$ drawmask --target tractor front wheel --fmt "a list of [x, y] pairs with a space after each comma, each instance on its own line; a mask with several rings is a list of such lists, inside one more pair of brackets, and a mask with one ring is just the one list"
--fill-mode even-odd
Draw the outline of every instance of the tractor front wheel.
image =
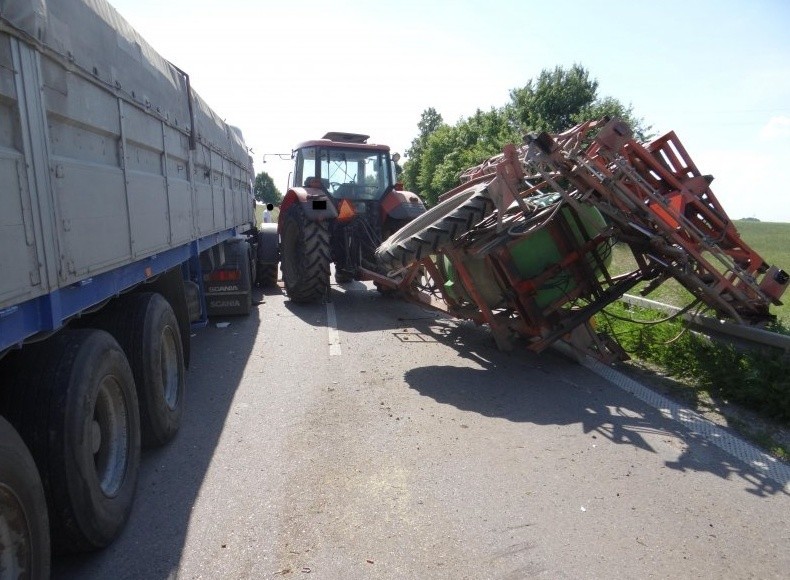
[[300, 206], [293, 206], [283, 219], [281, 238], [281, 267], [284, 285], [289, 298], [292, 302], [305, 303], [316, 301], [325, 295], [329, 289], [330, 257], [330, 236], [326, 222], [308, 220]]
[[457, 238], [468, 231], [475, 225], [494, 210], [494, 204], [486, 191], [487, 183], [472, 186], [439, 204], [404, 225], [381, 244], [376, 251], [377, 262], [386, 271], [394, 271], [408, 266], [431, 254], [435, 253], [449, 245]]

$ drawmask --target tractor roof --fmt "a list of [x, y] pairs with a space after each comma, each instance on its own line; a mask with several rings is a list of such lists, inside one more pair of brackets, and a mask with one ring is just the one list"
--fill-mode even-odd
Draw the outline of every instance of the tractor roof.
[[323, 139], [327, 139], [333, 141], [338, 141], [348, 143], [358, 143], [362, 144], [366, 143], [370, 136], [368, 135], [340, 132], [327, 132], [323, 137]]
[[295, 148], [296, 150], [308, 147], [321, 146], [325, 147], [340, 146], [347, 148], [377, 150], [389, 151], [389, 146], [377, 144], [368, 143], [369, 135], [344, 132], [328, 132], [320, 139], [312, 140], [300, 143]]

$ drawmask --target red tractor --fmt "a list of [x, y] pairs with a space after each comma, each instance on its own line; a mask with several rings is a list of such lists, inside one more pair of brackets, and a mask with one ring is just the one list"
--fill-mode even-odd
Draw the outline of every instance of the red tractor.
[[377, 270], [375, 251], [382, 241], [413, 219], [426, 211], [422, 200], [414, 193], [403, 191], [396, 179], [397, 154], [391, 155], [389, 146], [367, 143], [369, 136], [349, 133], [329, 132], [323, 138], [300, 143], [293, 152], [294, 166], [291, 183], [281, 205], [277, 229], [280, 241], [280, 257], [283, 280], [289, 299], [295, 302], [311, 302], [323, 297], [329, 289], [330, 263], [334, 262], [336, 283], [345, 283], [355, 279], [364, 279], [364, 270]]

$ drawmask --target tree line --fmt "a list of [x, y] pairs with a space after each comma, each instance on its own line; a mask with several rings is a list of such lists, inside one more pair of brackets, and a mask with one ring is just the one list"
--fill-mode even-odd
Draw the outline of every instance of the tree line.
[[643, 141], [649, 139], [650, 127], [634, 115], [631, 105], [626, 105], [612, 97], [598, 97], [598, 83], [582, 65], [575, 64], [568, 69], [558, 66], [552, 70], [544, 69], [537, 78], [529, 80], [524, 86], [510, 91], [510, 101], [501, 107], [483, 111], [479, 109], [471, 116], [461, 119], [453, 125], [445, 123], [440, 113], [431, 107], [423, 111], [418, 126], [419, 133], [406, 152], [408, 159], [404, 165], [401, 177], [406, 189], [419, 193], [428, 204], [436, 203], [438, 196], [456, 186], [461, 172], [500, 152], [506, 143], [521, 143], [525, 134], [544, 131], [557, 133], [583, 121], [601, 118], [605, 116], [622, 118], [630, 124], [637, 138]]

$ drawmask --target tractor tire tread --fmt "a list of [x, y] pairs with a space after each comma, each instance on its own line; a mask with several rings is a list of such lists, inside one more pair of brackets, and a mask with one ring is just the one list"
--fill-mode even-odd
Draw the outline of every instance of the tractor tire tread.
[[425, 216], [435, 213], [435, 220], [410, 234], [413, 229], [409, 223], [400, 231], [395, 233], [378, 248], [376, 254], [379, 264], [387, 271], [394, 271], [408, 266], [446, 247], [459, 237], [470, 230], [494, 209], [493, 201], [482, 191], [471, 189], [467, 192], [460, 192], [459, 196], [467, 194], [467, 200], [456, 200], [455, 205], [451, 204], [443, 207], [447, 202], [438, 205], [427, 212]]
[[[283, 247], [281, 262], [283, 266], [283, 278], [289, 299], [297, 303], [313, 302], [325, 296], [328, 291], [331, 259], [330, 250], [330, 234], [327, 225], [323, 222], [308, 220], [300, 208], [294, 207], [285, 218], [285, 228], [299, 228], [297, 233], [302, 242]], [[291, 232], [285, 232], [286, 237]], [[296, 255], [291, 254], [294, 250]], [[295, 279], [291, 278], [295, 274]]]

